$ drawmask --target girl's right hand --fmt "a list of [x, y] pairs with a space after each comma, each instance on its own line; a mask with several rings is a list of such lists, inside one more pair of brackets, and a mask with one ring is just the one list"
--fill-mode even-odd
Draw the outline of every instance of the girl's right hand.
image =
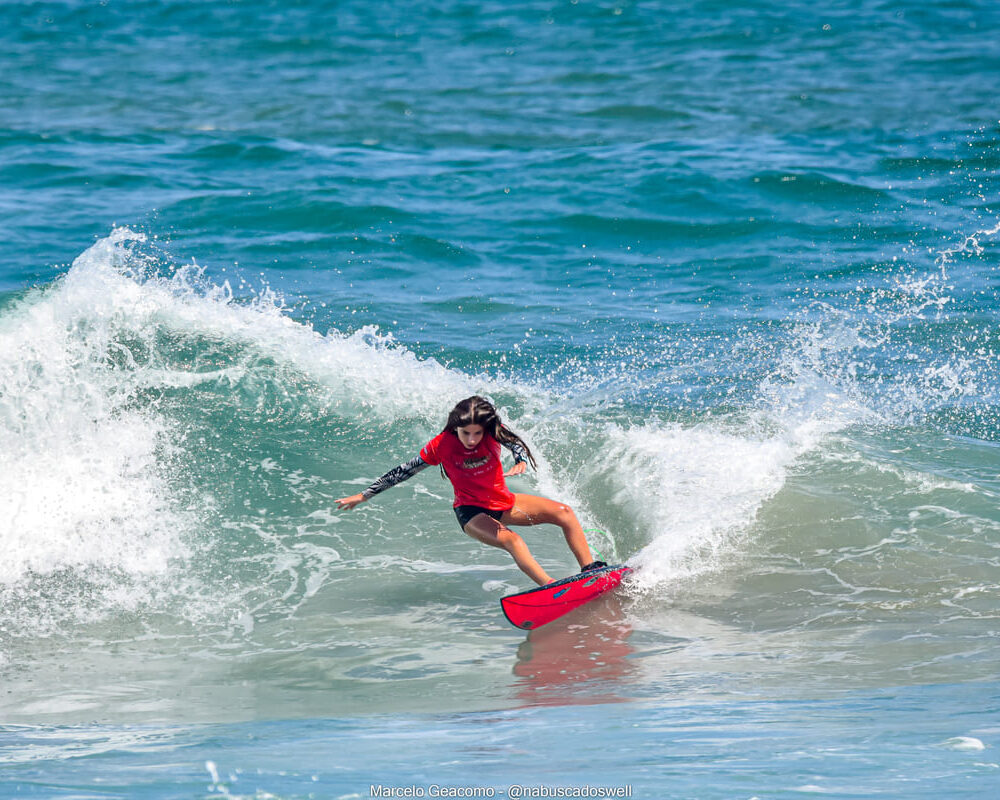
[[367, 498], [361, 493], [355, 495], [338, 499], [335, 501], [339, 510], [349, 510], [364, 502]]

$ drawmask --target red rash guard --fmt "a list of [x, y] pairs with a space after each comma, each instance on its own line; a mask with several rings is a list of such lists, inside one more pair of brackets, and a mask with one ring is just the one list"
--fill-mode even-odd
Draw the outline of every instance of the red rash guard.
[[420, 452], [420, 458], [429, 465], [442, 465], [454, 488], [455, 495], [454, 506], [471, 505], [498, 511], [507, 510], [513, 507], [515, 500], [514, 494], [507, 489], [503, 474], [500, 444], [485, 431], [480, 443], [470, 451], [465, 448], [455, 433], [445, 431], [427, 443]]

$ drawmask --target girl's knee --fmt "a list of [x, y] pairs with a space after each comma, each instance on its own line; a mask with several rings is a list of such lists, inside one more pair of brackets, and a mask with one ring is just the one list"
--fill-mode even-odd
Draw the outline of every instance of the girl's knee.
[[564, 503], [553, 501], [549, 501], [543, 506], [528, 516], [531, 524], [548, 523], [563, 526], [575, 519], [575, 515], [571, 507]]
[[558, 524], [562, 525], [570, 522], [576, 519], [573, 509], [568, 505], [558, 502], [553, 510], [554, 521]]
[[497, 538], [502, 548], [510, 552], [523, 545], [523, 539], [516, 533], [508, 528], [504, 527], [498, 531]]

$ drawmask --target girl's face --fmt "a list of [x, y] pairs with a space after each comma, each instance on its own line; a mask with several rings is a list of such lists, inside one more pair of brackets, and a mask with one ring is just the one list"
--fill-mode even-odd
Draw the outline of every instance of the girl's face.
[[466, 426], [456, 428], [456, 433], [460, 441], [465, 448], [470, 450], [475, 448], [479, 444], [483, 437], [484, 433], [483, 425], [473, 424]]

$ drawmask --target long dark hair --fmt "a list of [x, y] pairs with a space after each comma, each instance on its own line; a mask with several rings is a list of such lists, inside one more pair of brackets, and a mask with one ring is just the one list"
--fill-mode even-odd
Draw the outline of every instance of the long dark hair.
[[480, 396], [473, 396], [460, 401], [449, 414], [444, 430], [454, 434], [457, 428], [473, 425], [480, 425], [484, 428], [484, 432], [490, 435], [501, 444], [512, 444], [517, 445], [524, 449], [527, 458], [532, 467], [537, 467], [536, 462], [528, 446], [522, 439], [503, 424], [494, 406], [487, 400]]

